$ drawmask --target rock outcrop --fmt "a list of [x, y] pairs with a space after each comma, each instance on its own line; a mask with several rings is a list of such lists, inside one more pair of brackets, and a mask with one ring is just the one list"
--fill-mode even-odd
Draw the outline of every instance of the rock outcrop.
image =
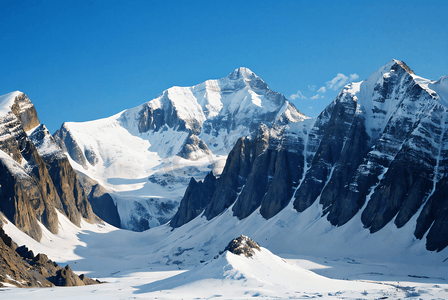
[[84, 275], [78, 276], [70, 269], [68, 265], [64, 268], [52, 261], [44, 254], [40, 253], [34, 257], [34, 253], [25, 246], [18, 247], [0, 226], [0, 285], [1, 287], [4, 283], [18, 287], [41, 287], [64, 286], [75, 286], [96, 284], [101, 282], [89, 278]]
[[39, 241], [42, 234], [38, 221], [42, 223], [49, 231], [56, 234], [58, 230], [58, 220], [57, 211], [65, 215], [75, 224], [79, 226], [82, 218], [92, 222], [99, 220], [94, 214], [75, 173], [66, 157], [43, 125], [40, 125], [35, 109], [30, 100], [23, 93], [17, 92], [2, 97], [12, 99], [2, 103], [4, 112], [10, 108], [9, 112], [0, 115], [0, 210], [6, 217], [10, 221], [20, 229]]
[[229, 243], [224, 250], [224, 252], [227, 251], [237, 255], [243, 255], [247, 257], [252, 257], [257, 253], [253, 250], [261, 251], [260, 245], [248, 237], [243, 235], [239, 237], [234, 239], [230, 242]]

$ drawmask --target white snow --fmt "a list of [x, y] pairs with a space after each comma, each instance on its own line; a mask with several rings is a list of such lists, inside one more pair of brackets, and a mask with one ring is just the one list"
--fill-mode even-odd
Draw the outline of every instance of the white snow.
[[435, 82], [429, 84], [428, 87], [433, 90], [439, 95], [440, 99], [445, 107], [448, 107], [448, 75], [445, 75]]
[[23, 166], [18, 163], [11, 157], [6, 153], [4, 151], [0, 150], [0, 159], [2, 162], [11, 173], [17, 176], [25, 177], [29, 177], [29, 176]]
[[[26, 132], [28, 136], [32, 141], [37, 148], [39, 155], [43, 157], [53, 155], [59, 156], [63, 156], [64, 154], [62, 150], [59, 146], [54, 140], [45, 125], [41, 124], [32, 129]], [[43, 134], [43, 137], [38, 138], [34, 136], [39, 134]]]
[[11, 107], [14, 103], [14, 98], [22, 94], [22, 92], [18, 91], [14, 91], [16, 92], [13, 92], [0, 96], [0, 118], [5, 116], [5, 115], [11, 111]]
[[[444, 260], [448, 255], [446, 249], [439, 253], [426, 252], [423, 241], [410, 240], [408, 233], [413, 231], [412, 225], [399, 230], [392, 225], [375, 234], [370, 234], [355, 217], [349, 226], [333, 227], [321, 215], [322, 211], [317, 204], [300, 214], [294, 211], [291, 206], [269, 220], [264, 220], [257, 211], [244, 221], [233, 217], [230, 209], [211, 221], [200, 217], [173, 231], [167, 226], [160, 226], [142, 233], [120, 230], [106, 224], [90, 224], [83, 221], [79, 229], [62, 215], [58, 214], [60, 222], [59, 234], [54, 235], [45, 230], [41, 243], [36, 242], [9, 223], [4, 226], [5, 231], [20, 245], [25, 244], [36, 253], [43, 252], [63, 266], [68, 262], [74, 271], [107, 282], [101, 285], [71, 288], [50, 288], [30, 289], [0, 288], [2, 299], [22, 299], [26, 297], [37, 299], [208, 299], [215, 297], [223, 299], [271, 298], [292, 299], [319, 298], [326, 299], [378, 299], [384, 297], [396, 299], [417, 297], [423, 299], [445, 299], [448, 295], [448, 273]], [[218, 255], [230, 241], [243, 233], [261, 244], [262, 248], [251, 259], [227, 252]]]

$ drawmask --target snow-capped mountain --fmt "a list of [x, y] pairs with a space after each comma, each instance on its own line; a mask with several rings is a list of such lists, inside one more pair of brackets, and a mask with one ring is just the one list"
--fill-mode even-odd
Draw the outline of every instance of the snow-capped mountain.
[[[211, 298], [292, 298], [400, 299], [404, 298], [445, 299], [447, 294], [447, 219], [448, 214], [446, 161], [447, 155], [446, 121], [448, 92], [447, 76], [433, 82], [417, 76], [403, 62], [392, 60], [365, 81], [347, 85], [333, 102], [315, 119], [303, 117], [292, 119], [280, 108], [272, 122], [253, 123], [246, 136], [237, 139], [229, 154], [216, 154], [203, 132], [208, 120], [200, 122], [175, 118], [161, 107], [148, 103], [106, 119], [86, 123], [66, 124], [57, 135], [64, 151], [57, 147], [55, 141], [35, 118], [29, 100], [21, 94], [0, 98], [0, 113], [2, 128], [1, 149], [10, 149], [0, 157], [0, 182], [0, 204], [8, 203], [5, 193], [9, 178], [37, 182], [44, 204], [53, 196], [51, 185], [58, 186], [57, 173], [54, 161], [62, 159], [65, 151], [69, 152], [71, 162], [78, 170], [83, 187], [108, 217], [123, 220], [117, 213], [121, 204], [117, 200], [128, 192], [129, 199], [160, 185], [160, 193], [174, 192], [176, 185], [185, 189], [185, 182], [189, 182], [177, 212], [171, 222], [142, 232], [122, 230], [104, 223], [88, 223], [84, 217], [75, 225], [65, 204], [46, 208], [57, 216], [58, 232], [40, 225], [43, 234], [39, 242], [27, 235], [32, 233], [19, 223], [0, 217], [4, 231], [19, 245], [24, 244], [36, 253], [41, 251], [58, 263], [69, 263], [75, 273], [86, 273], [109, 283], [70, 290], [72, 298]], [[61, 298], [68, 297], [65, 289], [10, 289], [19, 278], [24, 286], [29, 279], [7, 273], [0, 280], [3, 299], [17, 299], [32, 296], [37, 299]], [[164, 140], [177, 134], [183, 145], [172, 149], [175, 159], [162, 159], [158, 150], [176, 145], [172, 140]], [[232, 238], [243, 237], [241, 245], [251, 247], [255, 251], [241, 250], [250, 257], [238, 256]], [[17, 201], [20, 211], [37, 213], [29, 209], [36, 199], [19, 194], [25, 201]], [[201, 142], [190, 144], [192, 135], [201, 140], [207, 148], [198, 146]], [[139, 117], [146, 120], [143, 124], [158, 124], [141, 130]], [[218, 158], [226, 160], [224, 168], [213, 164]], [[86, 177], [108, 171], [111, 177]], [[15, 191], [36, 191], [24, 184]], [[42, 158], [44, 168], [32, 167], [38, 160]], [[34, 146], [36, 153], [32, 162], [28, 153]], [[160, 159], [151, 170], [151, 156]], [[205, 179], [197, 180], [188, 176], [199, 173]], [[134, 168], [143, 174], [141, 178], [133, 177]], [[217, 130], [220, 141], [228, 139]], [[224, 131], [232, 132], [233, 128], [224, 126]], [[131, 190], [140, 184], [145, 188]], [[194, 124], [202, 124], [198, 132]], [[2, 212], [10, 213], [3, 205]], [[192, 151], [183, 151], [185, 145]]]
[[[271, 219], [290, 204], [299, 214], [318, 203], [321, 217], [325, 217], [333, 226], [343, 226], [353, 219], [359, 219], [369, 233], [376, 233], [392, 222], [396, 228], [401, 228], [410, 222], [415, 239], [426, 238], [426, 249], [440, 251], [448, 245], [447, 209], [448, 203], [446, 199], [448, 150], [447, 121], [447, 76], [435, 81], [428, 80], [415, 75], [407, 65], [400, 61], [392, 60], [365, 81], [350, 84], [343, 88], [335, 100], [316, 118], [288, 124], [281, 131], [263, 126], [254, 136], [240, 139], [229, 155], [223, 172], [213, 185], [198, 187], [191, 184], [172, 223], [172, 227], [178, 227], [192, 219], [191, 207], [210, 221], [228, 208], [239, 219], [244, 219], [253, 214], [260, 214], [266, 219]], [[203, 204], [198, 208], [197, 199]]]
[[[84, 123], [65, 123], [54, 135], [69, 154], [73, 167], [89, 181], [93, 180], [95, 184], [99, 183], [104, 189], [99, 195], [104, 198], [93, 197], [89, 198], [95, 212], [103, 219], [119, 227], [140, 231], [162, 224], [170, 220], [176, 211], [191, 177], [201, 180], [211, 171], [215, 176], [220, 174], [227, 155], [239, 138], [251, 134], [262, 124], [272, 126], [301, 121], [307, 118], [294, 107], [284, 96], [269, 89], [265, 82], [247, 68], [239, 68], [224, 78], [216, 80], [210, 80], [192, 87], [172, 87], [157, 97], [137, 107], [129, 109], [108, 118]], [[108, 215], [112, 211], [119, 214], [119, 220], [111, 221]], [[108, 195], [112, 196], [113, 202], [107, 199]]]

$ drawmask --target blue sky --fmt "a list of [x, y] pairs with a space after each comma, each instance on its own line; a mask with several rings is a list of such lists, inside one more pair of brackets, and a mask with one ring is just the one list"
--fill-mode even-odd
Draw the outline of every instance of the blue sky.
[[19, 90], [26, 93], [36, 106], [40, 120], [53, 132], [66, 121], [86, 121], [107, 117], [150, 100], [171, 86], [191, 86], [207, 80], [224, 77], [240, 66], [248, 67], [264, 80], [273, 90], [282, 93], [307, 115], [314, 117], [335, 98], [340, 83], [351, 80], [363, 80], [393, 58], [403, 60], [420, 76], [434, 80], [448, 73], [448, 1], [381, 1], [251, 1], [39, 1], [1, 0], [0, 8], [0, 95]]

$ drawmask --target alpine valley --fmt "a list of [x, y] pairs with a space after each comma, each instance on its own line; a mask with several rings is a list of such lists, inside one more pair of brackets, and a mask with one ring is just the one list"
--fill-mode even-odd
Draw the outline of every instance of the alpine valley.
[[[0, 299], [81, 299], [240, 299], [255, 298], [306, 299], [311, 298], [338, 299], [446, 299], [448, 295], [448, 75], [436, 80], [420, 78], [403, 61], [391, 60], [366, 80], [346, 85], [318, 117], [308, 118], [281, 94], [270, 90], [264, 81], [247, 68], [239, 68], [223, 79], [209, 80], [192, 87], [172, 87], [150, 101], [107, 118], [83, 123], [65, 123], [52, 136], [39, 120], [35, 108], [26, 95], [18, 91], [0, 97], [0, 221], [4, 231], [0, 232]], [[68, 288], [53, 287], [61, 282], [82, 287]], [[62, 268], [55, 263], [71, 265]]]

